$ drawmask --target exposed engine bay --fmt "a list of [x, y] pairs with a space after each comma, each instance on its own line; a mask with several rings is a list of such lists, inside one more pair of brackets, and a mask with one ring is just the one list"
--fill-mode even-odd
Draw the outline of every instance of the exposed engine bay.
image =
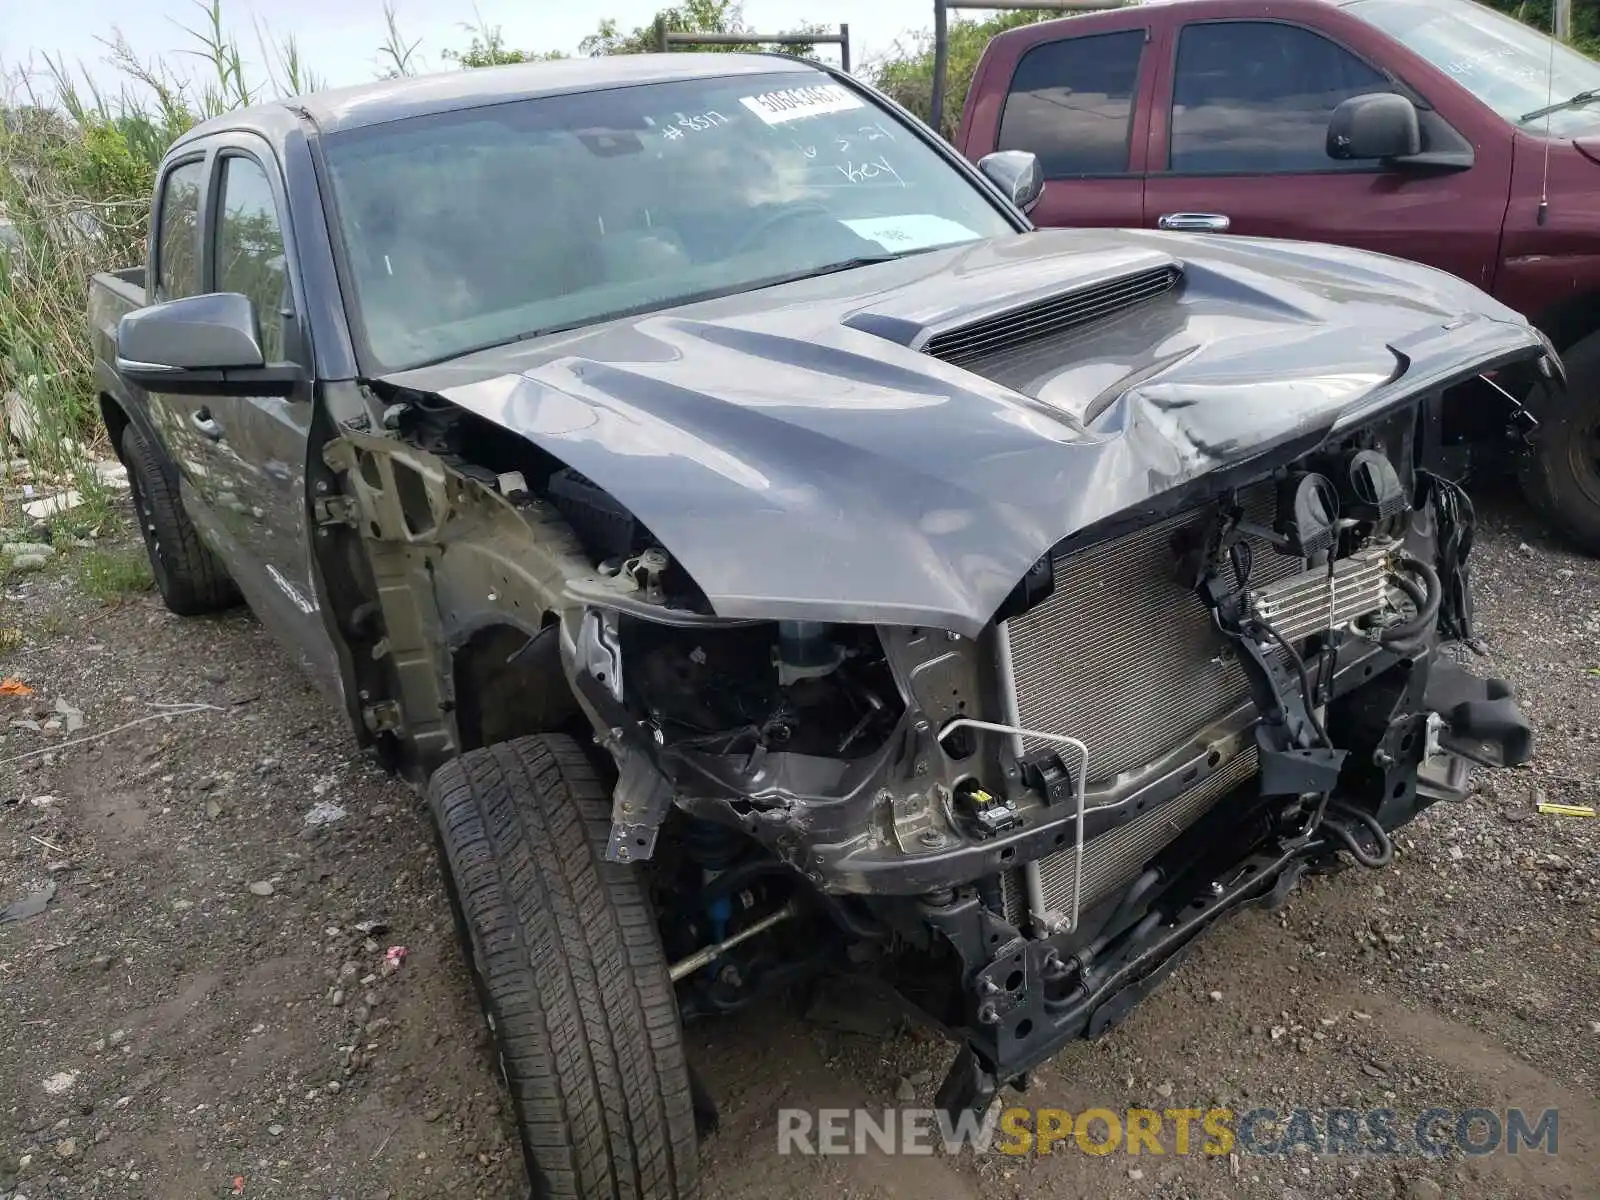
[[1283, 899], [1303, 870], [1388, 863], [1391, 831], [1429, 803], [1464, 793], [1470, 763], [1520, 763], [1531, 753], [1530, 734], [1501, 682], [1477, 680], [1438, 648], [1473, 636], [1465, 559], [1471, 543], [1471, 504], [1458, 486], [1421, 466], [1429, 403], [1408, 405], [1285, 466], [1163, 511], [1129, 513], [1056, 546], [1019, 584], [979, 638], [931, 627], [718, 619], [650, 531], [594, 484], [562, 467], [532, 487], [569, 525], [597, 572], [636, 603], [586, 606], [564, 651], [575, 690], [619, 766], [610, 857], [650, 871], [685, 1016], [729, 1011], [844, 958], [875, 973], [966, 1042], [940, 1103], [970, 1107], [1047, 1057], [1067, 1038], [1100, 1033], [1161, 979], [1204, 926], [1238, 905]]

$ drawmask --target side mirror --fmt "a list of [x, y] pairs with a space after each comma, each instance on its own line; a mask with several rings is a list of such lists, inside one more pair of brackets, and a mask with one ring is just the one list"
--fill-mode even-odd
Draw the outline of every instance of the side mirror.
[[1027, 213], [1036, 205], [1044, 190], [1045, 182], [1040, 161], [1034, 153], [1025, 151], [1005, 150], [990, 153], [979, 159], [976, 165], [981, 173], [1004, 193], [1016, 207]]
[[1329, 157], [1338, 160], [1401, 159], [1421, 153], [1421, 135], [1417, 110], [1409, 98], [1393, 93], [1374, 93], [1352, 97], [1339, 104], [1331, 115], [1325, 148]]
[[147, 390], [175, 394], [290, 395], [304, 375], [295, 363], [265, 363], [254, 308], [248, 297], [237, 293], [217, 293], [186, 297], [138, 309], [121, 317], [117, 331], [117, 371], [126, 382]]

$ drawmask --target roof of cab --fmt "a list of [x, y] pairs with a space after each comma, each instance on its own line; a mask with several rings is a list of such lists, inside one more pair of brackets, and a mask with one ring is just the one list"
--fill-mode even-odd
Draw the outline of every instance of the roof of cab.
[[418, 116], [460, 110], [540, 96], [693, 79], [822, 69], [814, 63], [781, 54], [679, 53], [586, 57], [463, 70], [377, 81], [246, 107], [209, 119], [190, 130], [179, 143], [219, 132], [243, 129], [274, 137], [296, 122], [299, 113], [309, 117], [323, 134]]

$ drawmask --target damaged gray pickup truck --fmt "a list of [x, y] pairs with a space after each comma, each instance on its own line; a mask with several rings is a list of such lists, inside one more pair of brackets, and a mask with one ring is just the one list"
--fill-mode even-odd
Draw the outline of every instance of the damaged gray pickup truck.
[[247, 601], [347, 712], [359, 741], [428, 791], [462, 928], [540, 1195], [683, 1197], [695, 1192], [697, 1141], [716, 1111], [683, 1052], [682, 1021], [751, 1006], [828, 968], [874, 975], [961, 1045], [938, 1104], [970, 1112], [1076, 1038], [1100, 1035], [1161, 981], [1205, 928], [1247, 904], [1282, 902], [1304, 871], [1387, 863], [1392, 829], [1465, 790], [1470, 764], [1515, 765], [1531, 755], [1531, 733], [1502, 682], [1469, 675], [1471, 502], [1438, 465], [1470, 431], [1515, 429], [1528, 380], [1560, 402], [1561, 364], [1526, 321], [1462, 281], [1410, 263], [1325, 246], [1128, 231], [1029, 231], [1040, 175], [1030, 154], [1002, 153], [972, 168], [902, 111], [851, 78], [782, 57], [686, 54], [539, 64], [382, 83], [238, 111], [198, 126], [171, 148], [158, 178], [148, 268], [96, 278], [91, 294], [104, 418], [124, 457], [161, 594], [181, 614]]

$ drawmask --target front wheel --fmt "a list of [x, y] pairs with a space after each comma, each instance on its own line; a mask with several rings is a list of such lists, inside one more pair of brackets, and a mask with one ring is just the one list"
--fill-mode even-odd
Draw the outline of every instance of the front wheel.
[[1522, 485], [1531, 502], [1579, 549], [1600, 557], [1600, 333], [1592, 334], [1573, 345], [1564, 354], [1569, 386], [1565, 394], [1552, 391], [1529, 398], [1530, 409], [1539, 422], [1534, 453], [1527, 459], [1522, 472]]
[[637, 870], [602, 859], [611, 824], [608, 791], [576, 743], [566, 736], [540, 734], [469, 752], [439, 769], [429, 782], [429, 801], [441, 835], [476, 979], [515, 1108], [534, 1194], [541, 1197], [628, 1197], [637, 1200], [681, 1200], [694, 1195], [697, 1170], [696, 1128], [677, 1006], [648, 896]]

